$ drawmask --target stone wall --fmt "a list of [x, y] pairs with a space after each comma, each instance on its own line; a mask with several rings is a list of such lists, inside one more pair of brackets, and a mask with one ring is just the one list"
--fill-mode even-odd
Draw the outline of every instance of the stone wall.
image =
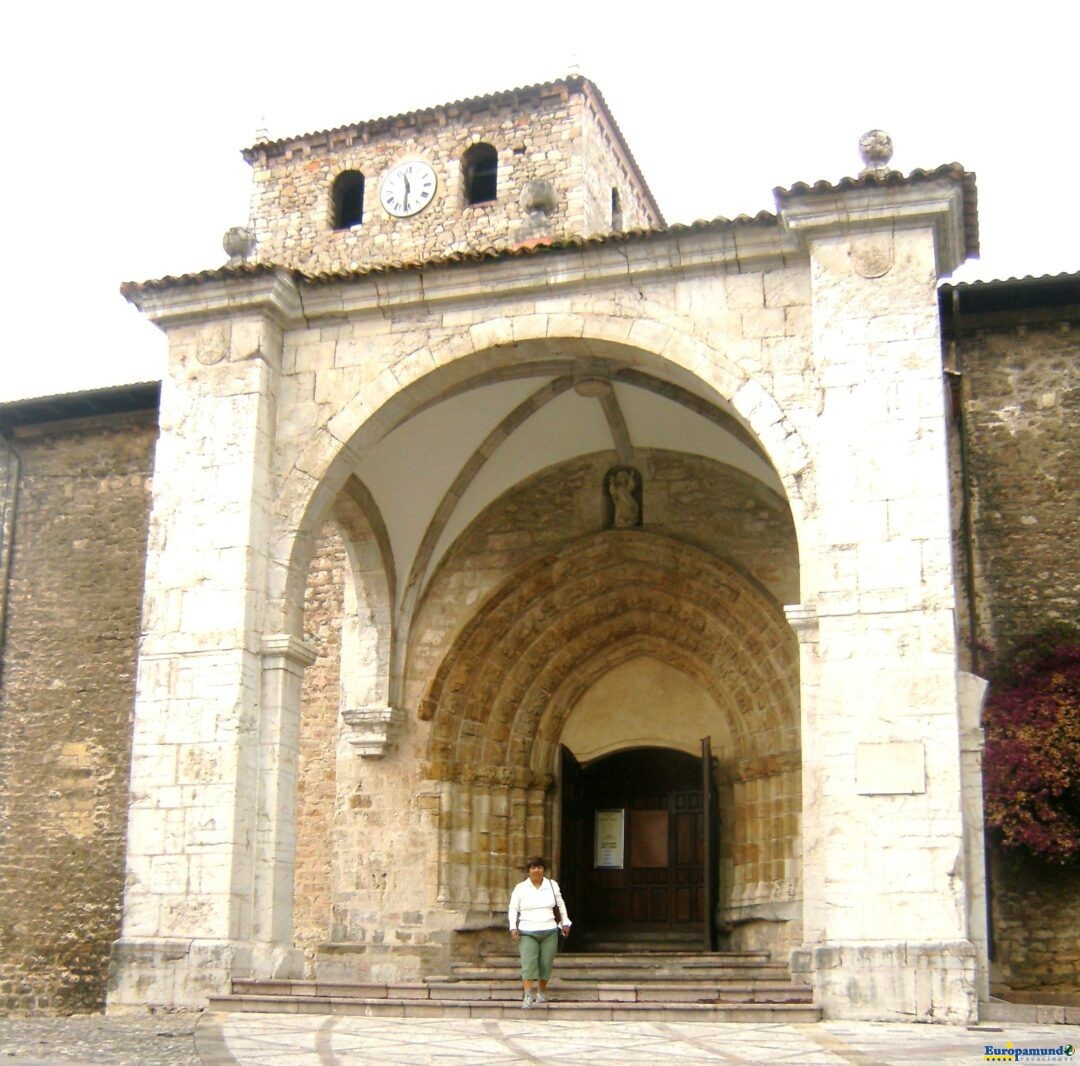
[[1077, 871], [1004, 856], [993, 847], [990, 852], [990, 871], [992, 882], [990, 905], [993, 936], [992, 989], [996, 994], [1042, 1002], [1061, 996], [1080, 997], [1080, 894], [1077, 887]]
[[[965, 579], [957, 597], [964, 660], [985, 674], [996, 659], [1007, 658], [1014, 645], [1057, 622], [1080, 626], [1080, 476], [1080, 365], [1080, 336], [1074, 323], [1080, 292], [1076, 277], [947, 288], [942, 299], [947, 361], [954, 374], [951, 455], [958, 569]], [[991, 846], [989, 863], [993, 990], [1076, 994], [1080, 989], [1080, 878], [1044, 864], [1002, 855]]]
[[348, 569], [344, 546], [335, 526], [328, 522], [321, 531], [317, 553], [309, 569], [304, 615], [305, 640], [317, 650], [318, 658], [305, 672], [303, 682], [297, 798], [297, 845], [294, 884], [294, 943], [309, 950], [332, 937], [330, 927], [333, 861], [333, 829], [336, 805], [338, 723], [341, 699], [340, 684], [345, 575]]
[[5, 503], [15, 511], [0, 687], [0, 813], [0, 1009], [66, 1012], [100, 1009], [104, 1004], [110, 944], [119, 936], [132, 706], [156, 420], [151, 412], [58, 422], [15, 431], [10, 447], [21, 462], [16, 499], [9, 479]]
[[[522, 114], [522, 102], [511, 93], [474, 102], [469, 108], [448, 107], [318, 135], [256, 145], [246, 153], [254, 169], [251, 216], [259, 260], [315, 272], [363, 268], [380, 262], [424, 259], [484, 247], [503, 247], [540, 234], [521, 228], [527, 219], [520, 198], [527, 181], [547, 181], [555, 191], [555, 208], [548, 221], [550, 235], [586, 234], [611, 231], [611, 190], [618, 187], [625, 229], [646, 227], [659, 221], [627, 159], [587, 84], [578, 80], [553, 84], [527, 94], [530, 114]], [[423, 159], [434, 168], [438, 185], [431, 203], [407, 219], [391, 217], [379, 202], [382, 178], [401, 161]], [[490, 144], [498, 153], [497, 196], [492, 202], [467, 203], [461, 161], [468, 147], [478, 143]], [[346, 170], [364, 174], [363, 221], [347, 229], [333, 228], [331, 190], [336, 177]]]
[[982, 332], [962, 339], [963, 418], [967, 430], [976, 581], [977, 640], [999, 654], [1052, 623], [1080, 624], [1080, 555], [1061, 546], [1080, 543], [1080, 475], [1077, 462], [1080, 433], [1080, 334], [1061, 324], [1030, 328], [1018, 323], [1009, 329]]

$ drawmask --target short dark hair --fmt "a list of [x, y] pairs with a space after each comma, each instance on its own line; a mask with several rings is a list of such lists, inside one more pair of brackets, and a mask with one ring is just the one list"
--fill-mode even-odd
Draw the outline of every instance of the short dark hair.
[[546, 869], [546, 864], [545, 860], [542, 856], [536, 855], [528, 858], [526, 862], [526, 868], [540, 867]]

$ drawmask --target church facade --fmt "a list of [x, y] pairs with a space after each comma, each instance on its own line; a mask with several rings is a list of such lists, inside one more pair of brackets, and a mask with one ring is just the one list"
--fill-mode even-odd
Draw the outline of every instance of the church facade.
[[974, 177], [955, 165], [900, 176], [871, 139], [859, 178], [776, 191], [776, 213], [668, 227], [609, 110], [591, 82], [576, 78], [249, 148], [254, 187], [250, 225], [227, 236], [228, 267], [125, 286], [125, 295], [169, 337], [168, 369], [161, 387], [141, 599], [120, 933], [112, 949], [109, 1006], [197, 1006], [236, 976], [416, 979], [503, 938], [504, 909], [526, 853], [549, 855], [582, 935], [772, 951], [813, 987], [827, 1017], [973, 1021], [989, 983], [979, 728], [982, 687], [962, 649], [938, 282], [977, 250]]

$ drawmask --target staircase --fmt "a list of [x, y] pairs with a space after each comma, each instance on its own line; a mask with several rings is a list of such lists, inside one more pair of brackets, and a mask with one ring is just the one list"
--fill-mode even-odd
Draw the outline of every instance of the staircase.
[[[696, 953], [669, 951], [560, 954], [548, 992], [552, 1002], [536, 1006], [528, 1017], [617, 1021], [812, 1022], [821, 1019], [809, 987], [793, 983], [786, 964], [770, 961], [766, 953]], [[451, 974], [392, 984], [233, 980], [232, 994], [210, 997], [210, 1011], [337, 1014], [390, 1017], [522, 1018], [519, 962], [516, 955], [490, 954], [478, 962], [453, 964]]]

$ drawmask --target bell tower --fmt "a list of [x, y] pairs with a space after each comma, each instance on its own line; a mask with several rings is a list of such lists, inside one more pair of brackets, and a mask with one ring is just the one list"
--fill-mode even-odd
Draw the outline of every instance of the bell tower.
[[391, 263], [423, 262], [470, 253], [664, 225], [663, 217], [599, 90], [584, 77], [570, 78], [276, 141], [261, 139], [243, 153], [254, 173], [248, 260], [318, 273], [365, 270]]

